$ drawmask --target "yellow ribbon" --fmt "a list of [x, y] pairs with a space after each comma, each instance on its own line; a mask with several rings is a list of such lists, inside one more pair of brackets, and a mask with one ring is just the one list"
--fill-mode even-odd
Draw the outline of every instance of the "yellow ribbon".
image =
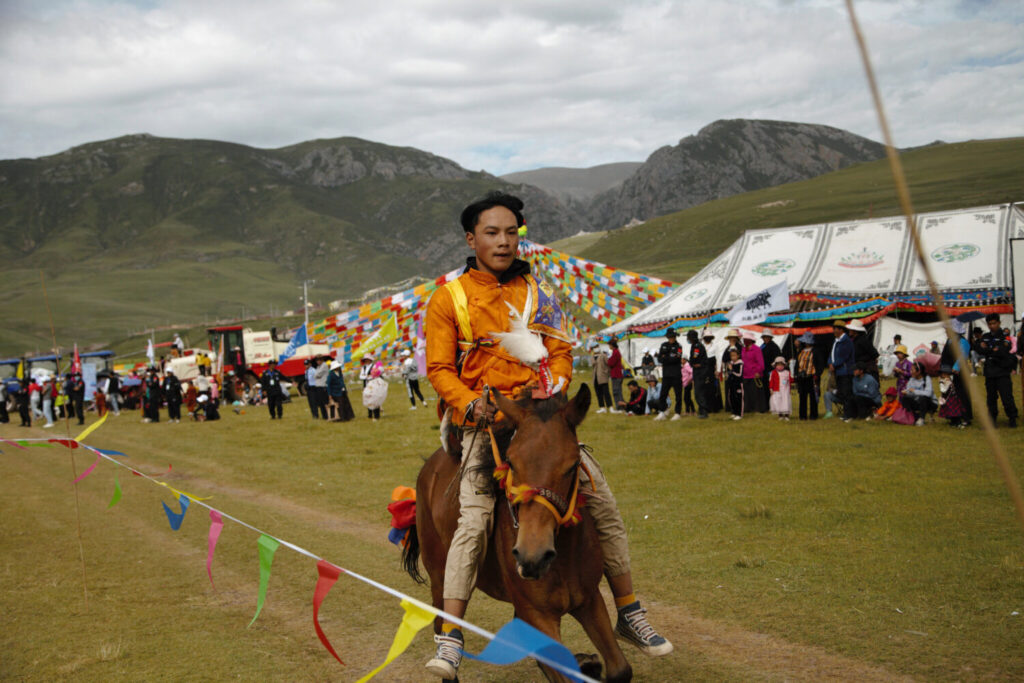
[[420, 606], [406, 600], [402, 600], [401, 605], [405, 611], [403, 618], [390, 649], [384, 662], [356, 683], [363, 683], [371, 679], [407, 649], [416, 634], [435, 619], [435, 614]]
[[75, 441], [81, 442], [90, 434], [104, 423], [110, 413], [107, 413], [101, 418], [99, 420], [88, 427], [75, 438]]
[[167, 488], [179, 497], [183, 495], [194, 501], [202, 501], [211, 499], [213, 497], [199, 497], [189, 493], [181, 491], [172, 487], [166, 483], [161, 481], [155, 480], [158, 484]]

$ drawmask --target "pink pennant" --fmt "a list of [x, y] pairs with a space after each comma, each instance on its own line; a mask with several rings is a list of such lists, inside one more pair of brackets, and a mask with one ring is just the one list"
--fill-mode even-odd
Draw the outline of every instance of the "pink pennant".
[[338, 579], [342, 570], [324, 560], [320, 560], [317, 564], [319, 577], [315, 589], [313, 604], [313, 614], [315, 630], [322, 644], [343, 666], [344, 663], [337, 654], [324, 633], [319, 623], [318, 615], [321, 604], [329, 591]]
[[94, 462], [79, 476], [73, 482], [75, 485], [91, 474], [96, 467], [99, 463], [101, 459], [101, 455], [97, 453]]
[[0, 442], [8, 444], [20, 449], [27, 450], [27, 447], [15, 442], [7, 439], [0, 438]]
[[217, 510], [211, 509], [210, 514], [211, 523], [209, 532], [208, 547], [208, 556], [206, 562], [206, 567], [212, 586], [215, 587], [212, 577], [212, 564], [214, 552], [220, 534], [224, 525], [222, 517]]

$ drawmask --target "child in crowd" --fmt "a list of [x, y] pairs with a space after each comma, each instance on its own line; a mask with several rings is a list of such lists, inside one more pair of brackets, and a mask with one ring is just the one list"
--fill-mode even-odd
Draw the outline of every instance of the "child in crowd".
[[724, 369], [726, 390], [729, 402], [733, 415], [732, 420], [742, 420], [743, 396], [743, 363], [740, 350], [732, 347], [729, 352], [729, 360]]
[[684, 389], [683, 400], [686, 415], [694, 415], [696, 411], [692, 397], [693, 391], [693, 370], [685, 357], [681, 359], [681, 366], [682, 382]]
[[893, 374], [896, 379], [896, 390], [898, 395], [902, 395], [911, 376], [912, 368], [913, 363], [909, 360], [906, 346], [901, 344], [895, 347], [894, 354], [897, 360], [893, 367]]
[[791, 376], [784, 357], [778, 355], [773, 362], [773, 369], [770, 376], [769, 385], [771, 392], [769, 407], [772, 413], [777, 414], [780, 420], [788, 421], [791, 410]]
[[895, 387], [890, 387], [885, 391], [883, 402], [874, 413], [874, 419], [879, 420], [889, 420], [896, 411], [900, 404], [898, 398], [898, 394]]

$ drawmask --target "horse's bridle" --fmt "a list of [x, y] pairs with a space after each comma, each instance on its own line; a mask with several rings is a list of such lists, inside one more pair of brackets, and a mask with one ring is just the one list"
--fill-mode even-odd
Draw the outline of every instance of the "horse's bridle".
[[593, 482], [592, 475], [580, 456], [574, 467], [574, 481], [571, 495], [568, 501], [555, 491], [544, 487], [532, 487], [527, 484], [515, 485], [510, 464], [503, 461], [492, 428], [488, 426], [495, 466], [494, 475], [500, 488], [504, 489], [508, 503], [513, 514], [513, 521], [517, 522], [512, 506], [532, 501], [536, 501], [548, 509], [554, 517], [558, 526], [574, 526], [581, 521], [581, 508], [585, 502], [585, 497], [579, 492], [580, 484], [580, 469], [584, 470]]

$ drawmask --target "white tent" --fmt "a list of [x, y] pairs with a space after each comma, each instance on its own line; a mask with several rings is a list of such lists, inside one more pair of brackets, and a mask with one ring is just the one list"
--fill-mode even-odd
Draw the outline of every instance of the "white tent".
[[[604, 335], [655, 328], [683, 319], [682, 326], [703, 326], [709, 323], [725, 323], [724, 312], [737, 302], [786, 278], [792, 300], [805, 301], [804, 310], [858, 302], [859, 310], [870, 311], [884, 307], [885, 303], [867, 303], [876, 299], [892, 302], [929, 304], [928, 285], [917, 262], [906, 220], [900, 216], [856, 221], [774, 229], [749, 230], [696, 275], [650, 307], [602, 331]], [[1009, 247], [1010, 238], [1024, 238], [1024, 211], [1020, 205], [999, 205], [917, 215], [918, 231], [936, 280], [948, 306], [990, 306], [1012, 302], [1012, 280]], [[816, 319], [811, 311], [807, 310], [776, 318], [766, 323], [779, 327], [796, 320]]]

